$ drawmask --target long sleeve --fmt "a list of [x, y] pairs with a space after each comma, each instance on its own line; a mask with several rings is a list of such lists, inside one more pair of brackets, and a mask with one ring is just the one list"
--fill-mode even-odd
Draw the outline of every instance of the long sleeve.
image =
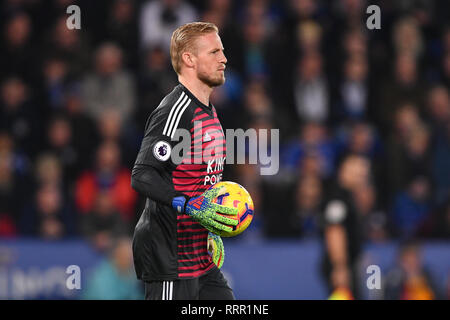
[[165, 99], [159, 107], [153, 111], [147, 121], [144, 137], [132, 171], [131, 185], [134, 190], [147, 197], [159, 203], [171, 206], [173, 198], [179, 196], [184, 196], [181, 192], [176, 191], [172, 179], [172, 172], [179, 163], [173, 161], [172, 156], [172, 150], [178, 142], [178, 140], [171, 140], [176, 130], [186, 130], [190, 134], [192, 116], [192, 112], [187, 108], [191, 101], [187, 95], [180, 90], [180, 94], [173, 95], [171, 99]]
[[172, 206], [172, 201], [174, 197], [184, 195], [174, 190], [173, 186], [170, 182], [165, 180], [161, 174], [158, 169], [148, 165], [142, 165], [136, 164], [133, 169], [131, 182], [132, 188], [141, 194], [153, 200], [167, 205]]

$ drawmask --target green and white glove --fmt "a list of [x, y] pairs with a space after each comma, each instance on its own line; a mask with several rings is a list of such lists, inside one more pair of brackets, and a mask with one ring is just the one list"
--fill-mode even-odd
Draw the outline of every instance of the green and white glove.
[[238, 212], [236, 208], [230, 208], [213, 202], [214, 199], [219, 196], [226, 193], [225, 187], [221, 187], [217, 188], [213, 188], [206, 191], [201, 196], [190, 198], [187, 202], [184, 196], [175, 197], [172, 202], [172, 206], [180, 213], [184, 213], [191, 216], [209, 231], [215, 233], [219, 230], [228, 232], [232, 230], [232, 226], [236, 226], [239, 222], [236, 218]]
[[209, 232], [208, 237], [208, 250], [210, 253], [212, 257], [213, 261], [219, 269], [222, 267], [224, 262], [225, 256], [224, 246], [221, 237], [211, 232]]

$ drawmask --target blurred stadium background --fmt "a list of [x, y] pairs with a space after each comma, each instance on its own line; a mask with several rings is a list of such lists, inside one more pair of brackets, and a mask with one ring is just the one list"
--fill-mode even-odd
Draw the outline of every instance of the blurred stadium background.
[[[328, 200], [327, 186], [337, 183], [342, 161], [348, 155], [360, 155], [369, 165], [364, 186], [351, 194], [358, 217], [355, 227], [360, 233], [357, 275], [361, 280], [361, 299], [450, 299], [450, 2], [446, 0], [367, 1], [363, 0], [247, 0], [158, 0], [148, 1], [114, 0], [79, 1], [61, 0], [5, 0], [0, 3], [0, 299], [143, 299], [143, 288], [135, 278], [129, 240], [143, 207], [143, 199], [130, 188], [130, 173], [139, 147], [146, 118], [177, 82], [167, 53], [171, 33], [178, 25], [197, 20], [210, 21], [218, 25], [228, 60], [226, 84], [214, 92], [212, 99], [224, 128], [280, 128], [280, 170], [276, 176], [261, 176], [257, 165], [226, 165], [224, 179], [238, 182], [247, 188], [255, 201], [255, 219], [246, 233], [225, 241], [226, 259], [223, 269], [239, 299], [326, 299], [330, 295], [321, 270], [324, 250], [322, 205]], [[374, 264], [381, 268], [382, 289], [368, 290], [365, 286], [366, 266]], [[66, 289], [66, 267], [77, 264], [81, 268], [82, 286], [80, 290]], [[366, 8], [371, 3], [381, 7], [381, 30], [368, 30]], [[68, 30], [66, 8], [73, 3], [81, 7], [81, 30]], [[350, 167], [349, 175], [357, 175], [360, 168]]]

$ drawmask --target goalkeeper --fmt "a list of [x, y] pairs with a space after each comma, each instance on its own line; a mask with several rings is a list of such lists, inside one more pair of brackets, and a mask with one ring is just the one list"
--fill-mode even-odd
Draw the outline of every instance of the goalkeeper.
[[[218, 196], [226, 193], [225, 188], [209, 189], [212, 184], [221, 180], [226, 149], [225, 137], [214, 107], [209, 103], [209, 96], [214, 88], [225, 82], [224, 72], [227, 61], [217, 28], [214, 24], [197, 22], [184, 25], [175, 30], [172, 36], [170, 50], [172, 66], [177, 74], [179, 83], [150, 115], [146, 123], [144, 137], [132, 173], [131, 186], [146, 198], [145, 208], [135, 228], [133, 240], [133, 257], [137, 278], [145, 282], [145, 298], [155, 300], [234, 299], [233, 293], [220, 269], [224, 259], [224, 251], [221, 238], [215, 234], [219, 230], [230, 230], [236, 223], [236, 209], [217, 205], [213, 200]], [[191, 136], [191, 150], [182, 156], [180, 161], [173, 161], [172, 152], [176, 144], [177, 133], [184, 129]], [[202, 148], [201, 153], [194, 147], [200, 144]]]

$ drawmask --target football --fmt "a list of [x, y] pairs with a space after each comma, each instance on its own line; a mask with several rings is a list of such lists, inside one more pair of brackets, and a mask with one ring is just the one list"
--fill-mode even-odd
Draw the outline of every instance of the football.
[[233, 237], [243, 232], [250, 224], [253, 218], [254, 214], [254, 205], [251, 197], [247, 190], [242, 186], [237, 183], [228, 181], [223, 181], [214, 185], [209, 189], [216, 188], [224, 186], [226, 187], [226, 193], [217, 197], [214, 201], [215, 203], [229, 207], [233, 207], [238, 209], [237, 218], [239, 222], [236, 226], [233, 226], [233, 230], [229, 232], [225, 231], [220, 231], [217, 235], [224, 237]]

